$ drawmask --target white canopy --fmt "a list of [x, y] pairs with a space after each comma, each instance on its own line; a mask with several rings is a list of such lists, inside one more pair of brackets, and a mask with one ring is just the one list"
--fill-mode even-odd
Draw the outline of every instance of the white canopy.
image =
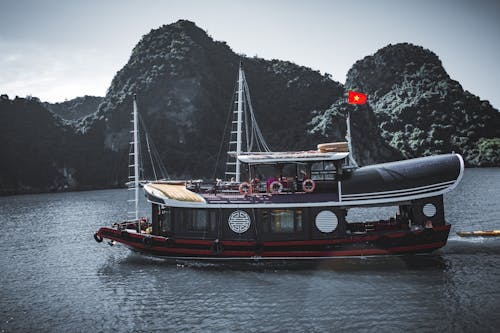
[[346, 158], [350, 154], [347, 152], [319, 152], [315, 150], [309, 151], [280, 152], [269, 152], [255, 153], [255, 152], [243, 154], [237, 156], [238, 160], [244, 163], [251, 164], [278, 163], [312, 162], [325, 161], [334, 161]]

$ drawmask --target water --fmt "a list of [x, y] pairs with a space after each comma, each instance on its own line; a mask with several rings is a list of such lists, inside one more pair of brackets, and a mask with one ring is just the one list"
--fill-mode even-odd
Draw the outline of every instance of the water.
[[[500, 169], [467, 169], [464, 179], [457, 189], [445, 196], [446, 218], [453, 226], [448, 246], [432, 255], [396, 257], [340, 259], [312, 264], [282, 265], [249, 265], [181, 264], [134, 254], [124, 247], [96, 243], [92, 236], [99, 226], [109, 224], [121, 218], [126, 210], [126, 190], [117, 190], [0, 197], [0, 286], [0, 332], [177, 332], [181, 331], [252, 332], [321, 332], [356, 331], [399, 332], [407, 330], [425, 332], [497, 332], [500, 326], [500, 239], [463, 239], [454, 235], [456, 230], [500, 229]], [[148, 207], [144, 204], [142, 208], [147, 213]]]

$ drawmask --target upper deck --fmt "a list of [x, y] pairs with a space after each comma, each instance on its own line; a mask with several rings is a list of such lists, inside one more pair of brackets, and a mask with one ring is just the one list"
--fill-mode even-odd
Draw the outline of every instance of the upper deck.
[[455, 187], [463, 176], [464, 165], [462, 157], [457, 154], [447, 154], [368, 166], [339, 173], [335, 170], [330, 170], [330, 174], [317, 173], [314, 192], [310, 193], [304, 192], [301, 188], [302, 181], [297, 179], [285, 181], [282, 177], [277, 179], [282, 185], [281, 193], [269, 193], [268, 183], [262, 182], [250, 185], [253, 189], [252, 194], [243, 194], [238, 191], [238, 183], [217, 183], [207, 184], [202, 182], [152, 183], [145, 185], [145, 190], [149, 201], [164, 205], [177, 207], [208, 208], [227, 208], [242, 207], [255, 208], [270, 207], [359, 206], [395, 204], [438, 195], [448, 192]]

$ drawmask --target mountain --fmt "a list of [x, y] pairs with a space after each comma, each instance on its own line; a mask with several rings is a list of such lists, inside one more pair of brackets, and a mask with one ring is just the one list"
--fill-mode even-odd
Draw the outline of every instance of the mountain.
[[223, 42], [215, 41], [193, 23], [188, 21], [179, 21], [173, 24], [155, 29], [143, 37], [133, 50], [129, 61], [116, 75], [97, 113], [83, 120], [80, 125], [82, 131], [101, 122], [105, 129], [105, 148], [116, 152], [128, 150], [130, 116], [132, 95], [137, 93], [139, 109], [153, 139], [170, 173], [180, 177], [214, 177], [215, 165], [219, 166], [217, 175], [221, 176], [226, 156], [218, 158], [218, 151], [227, 151], [227, 142], [223, 143], [226, 122], [237, 77], [239, 60], [243, 61], [257, 120], [260, 124], [264, 136], [273, 150], [302, 149], [313, 149], [317, 142], [307, 134], [308, 123], [314, 110], [324, 110], [345, 93], [341, 84], [316, 71], [284, 61], [247, 58], [235, 53]]
[[388, 144], [381, 136], [376, 117], [369, 105], [364, 105], [354, 106], [347, 103], [347, 98], [341, 98], [324, 111], [317, 111], [309, 124], [310, 128], [307, 134], [312, 135], [316, 138], [316, 142], [327, 141], [335, 142], [340, 141], [345, 141], [347, 130], [346, 120], [348, 112], [352, 115], [350, 120], [353, 151], [351, 152], [358, 164], [363, 165], [398, 160], [403, 159], [402, 154], [396, 149]]
[[13, 193], [19, 191], [28, 192], [35, 191], [60, 190], [74, 185], [73, 170], [65, 167], [64, 160], [61, 158], [69, 148], [67, 144], [71, 139], [71, 131], [63, 125], [62, 121], [54, 116], [39, 103], [38, 99], [30, 99], [16, 98], [10, 101], [4, 94], [0, 100], [0, 139], [3, 144], [0, 147], [0, 153], [3, 157], [0, 166], [0, 194]]
[[406, 43], [387, 46], [355, 63], [347, 74], [346, 88], [368, 93], [367, 106], [374, 111], [383, 136], [391, 146], [397, 149], [407, 158], [443, 153], [454, 151], [462, 154], [468, 166], [500, 166], [500, 113], [487, 102], [465, 90], [459, 83], [449, 77], [437, 55], [422, 47]]
[[86, 95], [82, 97], [77, 97], [71, 100], [66, 101], [58, 103], [42, 103], [47, 109], [61, 117], [61, 118], [66, 120], [75, 121], [97, 111], [99, 105], [102, 101], [104, 97], [90, 96]]
[[[114, 77], [105, 98], [87, 96], [57, 104], [41, 103], [37, 98], [9, 100], [4, 94], [0, 100], [0, 139], [8, 144], [1, 148], [0, 177], [1, 194], [11, 193], [122, 186], [127, 180], [127, 173], [132, 95], [137, 94], [140, 114], [172, 178], [210, 178], [222, 177], [227, 147], [227, 123], [236, 82], [239, 62], [243, 61], [256, 118], [271, 149], [276, 150], [314, 149], [319, 142], [343, 141], [346, 132], [345, 117], [350, 112], [355, 159], [362, 165], [455, 150], [463, 154], [469, 166], [500, 166], [499, 112], [487, 102], [462, 89], [459, 83], [450, 79], [436, 55], [430, 51], [410, 44], [390, 45], [355, 63], [349, 72], [345, 86], [314, 70], [285, 61], [246, 57], [237, 54], [224, 42], [214, 40], [192, 22], [182, 20], [153, 30], [142, 37], [132, 51], [129, 61]], [[347, 104], [346, 97], [349, 88], [369, 94], [366, 105], [354, 106]]]
[[0, 100], [0, 141], [4, 144], [0, 145], [0, 194], [32, 193], [81, 189], [90, 189], [117, 186], [123, 185], [123, 179], [118, 177], [116, 172], [117, 164], [121, 164], [121, 155], [105, 150], [102, 144], [103, 138], [103, 129], [95, 126], [85, 133], [76, 132], [75, 128], [46, 108], [45, 103], [41, 103], [38, 98], [17, 98], [10, 100], [7, 95], [1, 95]]

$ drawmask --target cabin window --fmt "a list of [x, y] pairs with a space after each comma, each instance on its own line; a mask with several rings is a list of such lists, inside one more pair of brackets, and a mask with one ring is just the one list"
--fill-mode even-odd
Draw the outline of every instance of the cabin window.
[[314, 180], [334, 180], [335, 178], [336, 169], [333, 161], [322, 161], [320, 162], [314, 163], [311, 168], [311, 178]]
[[435, 205], [431, 203], [428, 203], [424, 205], [422, 211], [423, 209], [423, 213], [427, 218], [431, 218], [435, 216], [437, 212], [437, 210]]
[[324, 233], [328, 233], [333, 232], [337, 227], [338, 223], [338, 219], [336, 215], [336, 214], [331, 211], [327, 210], [322, 210], [324, 211], [319, 212], [315, 220], [315, 224], [318, 230]]
[[264, 229], [266, 232], [275, 233], [287, 233], [302, 232], [302, 210], [291, 210], [277, 209], [275, 210], [266, 211], [263, 213]]
[[178, 215], [178, 219], [180, 222], [182, 230], [188, 232], [193, 232], [206, 233], [215, 232], [216, 226], [216, 212], [211, 210], [203, 209], [180, 209]]
[[209, 227], [209, 218], [208, 211], [206, 210], [193, 210], [191, 213], [191, 218], [186, 221], [186, 226], [188, 231], [201, 232], [208, 231]]
[[161, 232], [162, 233], [167, 233], [172, 231], [172, 224], [171, 213], [170, 209], [166, 208], [160, 208], [159, 214], [158, 216], [159, 224], [159, 228]]

